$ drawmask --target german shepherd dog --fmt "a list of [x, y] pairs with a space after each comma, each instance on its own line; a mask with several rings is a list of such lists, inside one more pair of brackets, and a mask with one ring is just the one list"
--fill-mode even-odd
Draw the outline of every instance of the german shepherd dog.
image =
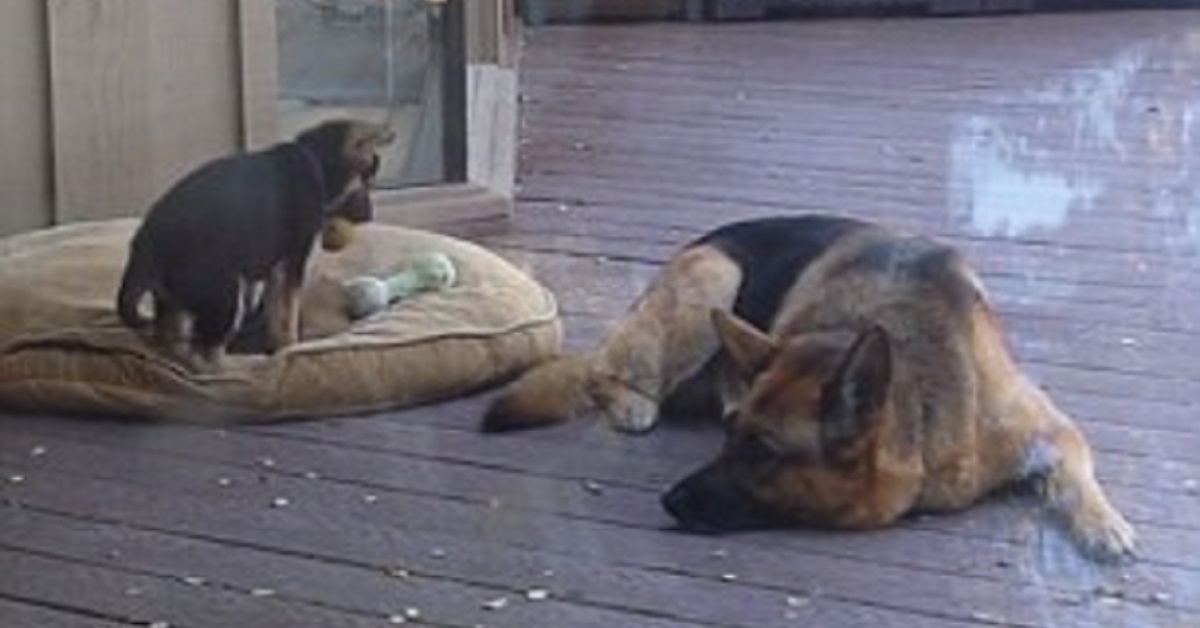
[[[190, 172], [165, 193], [150, 209], [133, 238], [117, 298], [117, 311], [124, 325], [142, 331], [150, 325], [138, 308], [147, 292], [153, 297], [153, 340], [198, 370], [218, 370], [225, 348], [260, 302], [266, 319], [266, 351], [275, 352], [297, 341], [299, 324], [298, 297], [307, 262], [317, 237], [336, 220], [363, 221], [371, 219], [369, 188], [380, 164], [376, 149], [394, 139], [392, 133], [379, 125], [336, 119], [301, 132], [295, 139], [260, 151], [238, 154], [211, 161]], [[333, 240], [326, 231], [325, 246]]]
[[486, 432], [530, 428], [597, 411], [621, 431], [649, 430], [670, 408], [705, 408], [724, 417], [728, 433], [720, 455], [666, 492], [661, 503], [684, 529], [715, 532], [788, 525], [859, 529], [884, 526], [911, 512], [946, 511], [966, 507], [1004, 484], [1025, 479], [1039, 479], [1041, 499], [1060, 517], [1078, 545], [1095, 559], [1116, 559], [1133, 553], [1135, 530], [1111, 504], [1094, 476], [1091, 450], [1075, 423], [1020, 371], [1007, 351], [999, 321], [977, 276], [956, 250], [930, 239], [846, 218], [814, 215], [749, 221], [723, 226], [681, 249], [602, 344], [590, 353], [562, 356], [533, 369], [500, 394], [483, 419]]

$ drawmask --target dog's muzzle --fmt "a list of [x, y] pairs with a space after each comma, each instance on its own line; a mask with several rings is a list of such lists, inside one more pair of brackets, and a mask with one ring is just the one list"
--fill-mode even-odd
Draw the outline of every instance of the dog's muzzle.
[[726, 468], [719, 461], [701, 469], [677, 484], [662, 496], [661, 505], [676, 521], [680, 529], [688, 532], [709, 534], [775, 527], [782, 523], [776, 513], [757, 502], [749, 492], [734, 481]]

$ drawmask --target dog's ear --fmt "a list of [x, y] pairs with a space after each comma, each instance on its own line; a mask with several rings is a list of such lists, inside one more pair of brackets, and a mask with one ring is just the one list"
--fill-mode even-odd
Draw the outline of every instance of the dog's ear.
[[384, 125], [362, 122], [349, 122], [346, 136], [349, 145], [345, 147], [348, 152], [365, 155], [374, 153], [376, 149], [389, 145], [396, 139], [396, 133]]
[[371, 165], [366, 172], [362, 174], [361, 178], [363, 183], [368, 187], [373, 186], [379, 171], [381, 161], [378, 155], [372, 155]]
[[892, 376], [892, 360], [890, 339], [885, 329], [876, 325], [858, 335], [846, 353], [834, 376], [825, 386], [822, 393], [822, 417], [821, 434], [822, 446], [827, 452], [836, 453], [851, 445], [877, 424], [888, 397]]
[[389, 145], [396, 140], [397, 134], [387, 126], [381, 125], [377, 125], [371, 135], [371, 140], [376, 148]]
[[352, 166], [353, 171], [363, 177], [368, 183], [372, 183], [379, 167], [380, 160], [377, 150], [395, 140], [395, 133], [385, 126], [366, 122], [348, 121], [343, 137], [341, 149], [343, 155]]
[[302, 132], [296, 137], [296, 141], [317, 148], [320, 152], [331, 155], [341, 154], [360, 163], [363, 171], [371, 166], [370, 157], [374, 155], [377, 148], [388, 145], [396, 139], [396, 133], [383, 125], [347, 119], [337, 119], [323, 122]]
[[710, 313], [719, 341], [740, 377], [746, 380], [752, 379], [765, 368], [776, 353], [778, 347], [775, 341], [749, 323], [729, 312], [715, 307]]
[[295, 137], [295, 141], [307, 146], [316, 151], [319, 156], [332, 155], [337, 154], [348, 131], [348, 124], [341, 121], [328, 121], [304, 130]]

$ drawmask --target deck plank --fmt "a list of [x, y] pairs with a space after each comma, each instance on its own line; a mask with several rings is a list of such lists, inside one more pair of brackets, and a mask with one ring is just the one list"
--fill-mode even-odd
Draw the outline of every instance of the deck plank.
[[20, 599], [13, 599], [0, 595], [0, 615], [6, 628], [45, 628], [49, 626], [56, 628], [126, 628], [136, 625], [99, 616], [91, 612], [80, 613], [57, 609], [42, 600], [31, 601]]
[[[758, 543], [742, 543], [713, 558], [726, 542], [681, 535], [669, 535], [580, 519], [564, 519], [389, 493], [371, 508], [354, 504], [356, 493], [335, 498], [336, 490], [308, 491], [313, 503], [295, 501], [285, 509], [269, 509], [262, 501], [240, 495], [195, 497], [170, 485], [138, 486], [46, 470], [24, 482], [22, 503], [32, 510], [48, 510], [104, 522], [134, 514], [137, 525], [215, 541], [237, 549], [241, 567], [230, 573], [202, 570], [174, 574], [173, 580], [198, 573], [240, 593], [248, 612], [278, 611], [296, 617], [321, 599], [298, 605], [292, 598], [306, 599], [347, 580], [344, 573], [300, 590], [296, 573], [314, 574], [317, 566], [276, 570], [272, 561], [253, 556], [252, 549], [341, 561], [381, 572], [389, 566], [382, 557], [432, 579], [487, 581], [495, 588], [532, 581], [532, 574], [512, 571], [522, 554], [564, 555], [585, 562], [539, 561], [555, 574], [548, 586], [566, 585], [565, 597], [583, 603], [587, 612], [564, 616], [553, 612], [559, 605], [523, 604], [505, 621], [542, 621], [557, 625], [604, 625], [615, 620], [594, 607], [612, 607], [651, 616], [667, 612], [703, 626], [716, 608], [695, 608], [695, 593], [719, 596], [730, 615], [713, 625], [780, 625], [787, 596], [822, 599], [813, 609], [834, 625], [935, 625], [939, 619], [969, 621], [973, 612], [1005, 617], [1018, 625], [1028, 625], [1053, 607], [1055, 625], [1084, 626], [1126, 618], [1157, 626], [1173, 617], [1193, 617], [1192, 603], [1174, 597], [1169, 610], [1149, 601], [1154, 592], [1185, 593], [1195, 572], [1172, 573], [1164, 565], [1155, 569], [1155, 589], [1125, 585], [1121, 608], [1076, 606], [1092, 592], [1029, 582], [1003, 582], [970, 574], [887, 565], [885, 561], [841, 558], [824, 553], [780, 551], [762, 534]], [[431, 621], [457, 622], [458, 614], [478, 608], [483, 595], [469, 599], [423, 584], [420, 592], [435, 595], [414, 600]], [[174, 583], [142, 575], [145, 566], [121, 553], [121, 574], [141, 591]], [[254, 586], [288, 592], [270, 600], [286, 608], [260, 609], [238, 576], [256, 578]], [[44, 558], [27, 550], [13, 552], [12, 561], [33, 566]], [[114, 601], [106, 612], [131, 613], [130, 606]], [[85, 495], [63, 494], [64, 478]], [[15, 590], [27, 595], [37, 591], [38, 581]], [[923, 550], [926, 554], [954, 546], [948, 541]], [[273, 481], [276, 491], [289, 495], [287, 482]], [[451, 608], [433, 608], [432, 600], [449, 600]], [[871, 582], [888, 584], [880, 590], [866, 585]], [[112, 590], [96, 600], [111, 602]], [[51, 552], [71, 551], [54, 545]], [[877, 606], [893, 612], [871, 612]], [[27, 547], [34, 541], [17, 537]], [[340, 603], [353, 601], [343, 594]]]
[[[23, 490], [25, 507], [91, 520], [111, 521], [123, 515], [111, 502], [119, 495], [126, 508], [136, 508], [137, 527], [214, 541], [237, 550], [237, 556], [222, 558], [207, 550], [202, 554], [219, 561], [190, 571], [244, 592], [246, 577], [281, 594], [323, 604], [321, 593], [348, 581], [340, 571], [315, 583], [301, 581], [297, 574], [316, 577], [321, 565], [281, 567], [277, 559], [254, 555], [256, 550], [347, 563], [382, 579], [386, 568], [400, 565], [419, 581], [411, 597], [392, 594], [421, 609], [428, 621], [458, 625], [500, 620], [507, 625], [611, 626], [622, 621], [617, 612], [633, 613], [638, 626], [679, 626], [670, 614], [695, 625], [783, 625], [787, 595], [811, 595], [795, 583], [782, 583], [766, 590], [723, 582], [710, 563], [704, 571], [670, 568], [686, 553], [708, 558], [699, 541], [687, 536], [685, 546], [660, 545], [626, 528], [579, 520], [558, 521], [531, 514], [414, 496], [386, 494], [373, 506], [361, 505], [361, 493], [327, 488], [325, 499], [309, 490], [309, 502], [295, 501], [285, 509], [271, 509], [244, 495], [195, 497], [174, 486], [142, 486], [70, 475], [71, 482], [87, 495], [70, 495], [60, 504], [62, 489], [53, 470], [27, 479]], [[884, 612], [832, 596], [808, 610], [812, 617], [838, 625], [910, 625], [915, 621], [951, 625], [921, 612]], [[653, 553], [620, 560], [608, 549], [623, 544], [656, 548]], [[521, 592], [541, 586], [565, 601], [524, 602]], [[693, 594], [707, 590], [711, 596], [724, 593], [722, 609], [695, 606]], [[464, 593], [438, 584], [444, 581], [486, 584], [490, 591]], [[514, 600], [502, 613], [488, 614], [481, 604], [501, 596]], [[139, 557], [120, 554], [126, 570], [142, 571]], [[232, 572], [214, 570], [236, 558]], [[287, 482], [274, 481], [276, 489], [287, 495]], [[356, 602], [344, 593], [337, 598], [340, 605]], [[18, 537], [24, 546], [34, 545], [34, 539]], [[41, 533], [41, 526], [28, 526], [25, 530]], [[72, 551], [52, 544], [52, 552]], [[181, 559], [174, 568], [189, 565]]]

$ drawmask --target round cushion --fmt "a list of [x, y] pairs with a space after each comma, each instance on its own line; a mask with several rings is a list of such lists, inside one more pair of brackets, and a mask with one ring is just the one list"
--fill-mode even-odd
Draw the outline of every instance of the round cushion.
[[[302, 297], [302, 342], [273, 355], [228, 355], [219, 373], [207, 375], [189, 371], [119, 324], [113, 308], [129, 241], [138, 223], [133, 219], [76, 224], [0, 239], [0, 409], [28, 411], [87, 413], [196, 421], [260, 421], [297, 417], [351, 414], [414, 405], [460, 395], [509, 378], [560, 351], [563, 332], [554, 298], [543, 286], [498, 256], [472, 243], [437, 234], [393, 226], [367, 225], [359, 226], [352, 245], [337, 254], [314, 252]], [[459, 273], [455, 286], [402, 299], [383, 313], [352, 322], [345, 313], [341, 281], [366, 274], [385, 277], [413, 259], [432, 252], [443, 252], [453, 260]]]

